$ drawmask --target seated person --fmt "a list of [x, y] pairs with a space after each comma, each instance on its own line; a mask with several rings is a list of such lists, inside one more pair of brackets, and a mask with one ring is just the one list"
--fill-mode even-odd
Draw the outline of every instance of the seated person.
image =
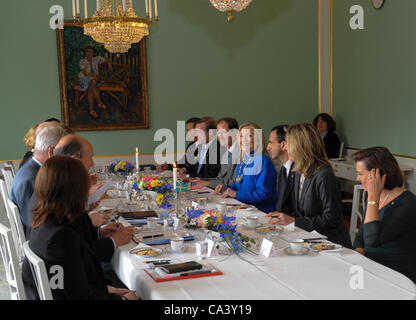
[[198, 121], [195, 128], [191, 134], [198, 140], [187, 149], [185, 163], [185, 172], [179, 175], [179, 178], [184, 178], [184, 174], [189, 174], [190, 177], [209, 178], [217, 177], [221, 167], [221, 157], [226, 150], [222, 147], [216, 138], [216, 123], [214, 119], [206, 116]]
[[404, 178], [396, 160], [386, 147], [375, 147], [356, 152], [353, 157], [356, 162], [357, 179], [368, 193], [368, 200], [363, 219], [353, 245], [356, 251], [378, 262], [403, 274], [416, 283], [416, 251], [414, 247], [416, 240], [416, 196], [411, 192], [403, 188]]
[[[194, 117], [189, 119], [185, 122], [186, 138], [187, 141], [191, 141], [187, 146], [185, 152], [196, 142], [197, 138], [198, 137], [189, 137], [189, 133], [190, 133], [192, 129], [195, 129], [196, 124], [200, 119], [201, 118]], [[172, 170], [172, 165], [170, 164], [160, 164], [162, 165], [157, 165], [156, 168], [157, 171]], [[181, 169], [186, 167], [185, 162], [186, 164], [186, 159], [185, 161], [186, 154], [183, 158], [178, 161], [178, 168], [182, 168]]]
[[[84, 165], [87, 171], [94, 166], [93, 156], [94, 152], [92, 144], [87, 140], [81, 136], [73, 135], [67, 135], [60, 140], [56, 146], [54, 150], [54, 155], [66, 155], [80, 160]], [[107, 223], [110, 218], [108, 214], [93, 213], [89, 215], [91, 219], [94, 226], [98, 227]], [[90, 195], [94, 194], [98, 189], [102, 187], [103, 183], [97, 181], [97, 174], [90, 174], [90, 183], [91, 181]], [[90, 206], [89, 211], [91, 211], [98, 207], [99, 203], [95, 203]]]
[[235, 182], [235, 173], [237, 165], [240, 161], [240, 150], [238, 142], [238, 123], [236, 119], [232, 118], [223, 118], [218, 121], [217, 126], [218, 141], [227, 150], [221, 159], [221, 168], [217, 177], [197, 182], [200, 187], [208, 187], [215, 189], [219, 184], [230, 185]]
[[286, 214], [281, 212], [273, 212], [268, 215], [271, 219], [268, 223], [286, 225], [294, 222], [296, 226], [310, 232], [314, 230], [328, 237], [328, 240], [346, 247], [352, 248], [350, 238], [343, 221], [343, 213], [339, 188], [337, 179], [334, 174], [328, 160], [323, 144], [322, 140], [316, 128], [310, 124], [296, 124], [288, 127], [286, 135], [286, 147], [289, 157], [295, 164], [293, 171], [295, 172], [294, 185], [290, 203], [290, 212]]
[[[45, 263], [46, 269], [50, 270], [51, 266], [58, 265], [63, 268], [63, 282], [61, 288], [51, 289], [54, 300], [101, 300], [122, 299], [137, 300], [135, 293], [127, 289], [118, 289], [107, 285], [101, 268], [95, 253], [91, 250], [90, 241], [80, 230], [77, 225], [80, 219], [84, 219], [90, 181], [86, 170], [80, 161], [66, 156], [54, 156], [43, 164], [36, 179], [35, 188], [38, 204], [33, 212], [32, 227], [29, 242], [30, 247]], [[30, 279], [30, 267], [23, 270], [23, 277], [26, 291], [36, 290], [36, 285]], [[49, 277], [54, 276], [48, 272]]]
[[56, 145], [62, 137], [66, 135], [66, 133], [60, 125], [50, 122], [46, 122], [39, 125], [36, 131], [36, 138], [34, 154], [26, 163], [22, 168], [18, 170], [11, 186], [10, 199], [19, 209], [21, 219], [24, 233], [26, 234], [30, 225], [31, 214], [30, 211], [30, 204], [34, 189], [35, 178], [42, 164], [53, 155], [53, 151]]
[[338, 136], [335, 132], [336, 128], [336, 124], [333, 118], [329, 114], [325, 113], [322, 113], [317, 115], [313, 121], [314, 126], [317, 128], [323, 140], [328, 159], [339, 158], [340, 147], [341, 143]]
[[277, 203], [277, 192], [276, 187], [277, 173], [273, 163], [267, 155], [265, 137], [262, 131], [258, 125], [250, 122], [242, 125], [239, 130], [239, 141], [241, 152], [241, 163], [237, 165], [236, 172], [236, 182], [230, 185], [218, 185], [215, 190], [215, 194], [223, 193], [223, 198], [232, 197], [244, 203], [256, 206], [260, 210], [266, 213], [273, 211]]

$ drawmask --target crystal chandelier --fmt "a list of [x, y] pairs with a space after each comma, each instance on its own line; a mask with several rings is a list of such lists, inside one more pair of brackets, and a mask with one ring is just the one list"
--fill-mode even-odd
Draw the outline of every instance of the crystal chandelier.
[[211, 4], [217, 9], [222, 12], [226, 12], [227, 14], [227, 21], [232, 22], [234, 19], [234, 12], [239, 12], [243, 10], [250, 4], [252, 0], [210, 0]]
[[[82, 22], [80, 19], [79, 6], [79, 0], [77, 0], [76, 7], [77, 13], [75, 16], [75, 0], [73, 0], [74, 19], [79, 21], [84, 26], [84, 34], [92, 37], [96, 42], [103, 43], [106, 50], [112, 53], [126, 53], [130, 49], [132, 44], [140, 42], [143, 37], [149, 35], [149, 29], [152, 23], [152, 0], [145, 0], [146, 8], [146, 19], [137, 16], [133, 8], [133, 0], [97, 0], [97, 7], [93, 16], [88, 19], [87, 0], [85, 0], [85, 18]], [[154, 0], [155, 17], [155, 21], [158, 22], [157, 7], [157, 0]]]

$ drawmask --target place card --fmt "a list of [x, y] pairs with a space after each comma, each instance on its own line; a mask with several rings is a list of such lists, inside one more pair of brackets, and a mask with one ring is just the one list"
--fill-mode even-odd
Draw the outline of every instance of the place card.
[[219, 254], [218, 252], [214, 241], [210, 239], [207, 240], [208, 244], [207, 257], [216, 256], [220, 255]]
[[265, 239], [264, 238], [260, 249], [260, 255], [262, 255], [266, 257], [266, 258], [271, 257], [276, 257], [277, 255], [277, 254], [276, 250], [272, 241]]

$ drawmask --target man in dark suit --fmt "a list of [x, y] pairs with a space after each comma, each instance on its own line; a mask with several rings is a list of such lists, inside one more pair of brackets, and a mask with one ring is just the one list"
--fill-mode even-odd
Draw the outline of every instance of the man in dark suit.
[[221, 157], [226, 150], [224, 149], [216, 138], [216, 122], [213, 118], [205, 117], [198, 121], [194, 130], [193, 135], [198, 138], [197, 142], [189, 147], [186, 153], [186, 172], [190, 177], [209, 178], [216, 178], [221, 168]]
[[295, 173], [291, 170], [293, 170], [294, 164], [289, 158], [288, 154], [286, 150], [286, 134], [285, 129], [288, 125], [280, 125], [273, 128], [270, 133], [269, 138], [267, 149], [272, 159], [279, 159], [282, 164], [278, 174], [277, 188], [278, 196], [278, 200], [277, 204], [276, 211], [281, 212], [290, 213], [290, 203], [291, 195], [293, 191], [294, 179]]
[[34, 190], [34, 185], [37, 174], [42, 164], [48, 159], [53, 156], [53, 151], [56, 145], [62, 137], [66, 135], [65, 130], [60, 125], [53, 122], [46, 122], [39, 125], [36, 132], [36, 143], [33, 157], [20, 169], [18, 170], [14, 179], [13, 180], [9, 197], [12, 202], [18, 207], [25, 235], [31, 222], [29, 206]]

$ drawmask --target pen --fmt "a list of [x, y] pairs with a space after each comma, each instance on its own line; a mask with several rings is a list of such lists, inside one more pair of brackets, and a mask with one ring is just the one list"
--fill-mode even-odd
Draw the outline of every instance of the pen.
[[168, 263], [172, 260], [157, 260], [155, 261], [145, 261], [144, 263], [148, 264], [153, 263], [153, 264], [155, 263], [159, 264], [164, 263]]
[[151, 238], [161, 237], [165, 235], [163, 234], [159, 234], [155, 235], [143, 236], [142, 239], [146, 239]]
[[198, 194], [204, 194], [211, 193], [207, 191], [205, 192], [198, 192]]
[[199, 271], [189, 272], [185, 273], [181, 273], [180, 276], [188, 276], [201, 274], [210, 273], [212, 272], [209, 270], [201, 270]]

